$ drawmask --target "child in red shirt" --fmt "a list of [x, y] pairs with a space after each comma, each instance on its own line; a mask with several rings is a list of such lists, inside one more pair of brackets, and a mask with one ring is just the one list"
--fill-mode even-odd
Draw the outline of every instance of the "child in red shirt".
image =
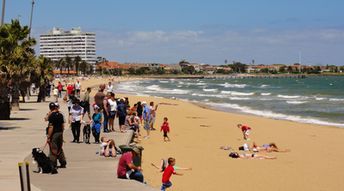
[[165, 191], [167, 187], [168, 188], [172, 186], [172, 183], [170, 181], [170, 176], [171, 178], [172, 174], [179, 175], [183, 175], [179, 173], [176, 173], [173, 166], [175, 166], [176, 161], [175, 159], [170, 157], [168, 160], [168, 165], [164, 171], [163, 175], [162, 176], [162, 184], [161, 191]]
[[237, 125], [239, 129], [240, 128], [243, 134], [243, 136], [244, 140], [249, 140], [249, 135], [251, 128], [250, 127], [246, 125], [239, 124]]
[[168, 122], [168, 118], [166, 117], [165, 116], [164, 121], [161, 127], [161, 132], [162, 130], [164, 134], [163, 135], [165, 143], [167, 138], [167, 141], [170, 141], [170, 139], [167, 134], [168, 133], [170, 132], [169, 124]]

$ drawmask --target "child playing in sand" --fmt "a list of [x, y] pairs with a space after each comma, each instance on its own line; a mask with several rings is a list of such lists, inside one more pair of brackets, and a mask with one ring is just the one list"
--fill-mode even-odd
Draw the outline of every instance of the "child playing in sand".
[[249, 140], [249, 134], [251, 130], [251, 128], [250, 127], [246, 125], [238, 124], [237, 127], [240, 128], [243, 134], [244, 141], [245, 140]]
[[170, 180], [170, 176], [171, 178], [172, 174], [178, 175], [182, 175], [182, 174], [175, 172], [175, 170], [173, 166], [175, 166], [176, 162], [176, 160], [175, 159], [170, 157], [168, 160], [168, 165], [164, 171], [163, 175], [162, 176], [162, 184], [161, 191], [165, 191], [167, 187], [168, 188], [172, 186], [172, 184]]
[[163, 135], [165, 143], [166, 141], [170, 141], [170, 139], [167, 134], [171, 131], [170, 130], [168, 120], [167, 116], [166, 118], [165, 116], [164, 121], [161, 127], [161, 131], [163, 131]]

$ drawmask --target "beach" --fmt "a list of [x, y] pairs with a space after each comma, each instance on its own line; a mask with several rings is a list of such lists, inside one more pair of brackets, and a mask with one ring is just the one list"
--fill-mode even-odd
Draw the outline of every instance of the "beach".
[[[148, 102], [153, 101], [157, 103], [169, 103], [160, 105], [157, 112], [157, 119], [155, 125], [157, 131], [151, 132], [150, 139], [141, 141], [145, 149], [143, 156], [143, 172], [148, 183], [157, 189], [161, 184], [161, 174], [150, 163], [159, 164], [161, 158], [176, 157], [178, 167], [192, 167], [192, 171], [183, 171], [184, 176], [176, 176], [172, 177], [173, 186], [171, 190], [272, 190], [339, 190], [344, 187], [343, 179], [344, 175], [343, 168], [344, 150], [342, 150], [344, 131], [340, 128], [299, 123], [281, 120], [277, 120], [254, 116], [230, 113], [212, 110], [184, 101], [143, 96], [123, 95], [117, 95], [121, 97], [128, 96], [131, 104], [144, 100]], [[230, 146], [236, 150], [244, 143], [252, 144], [252, 140], [259, 144], [274, 142], [282, 149], [291, 149], [289, 153], [266, 153], [270, 156], [276, 156], [277, 160], [267, 160], [233, 159], [228, 157], [229, 151], [220, 150], [220, 146]], [[171, 128], [170, 138], [171, 142], [164, 143], [162, 134], [159, 130], [162, 123], [163, 117], [168, 117]], [[244, 141], [241, 132], [237, 127], [238, 122], [252, 126], [251, 141]]]
[[[344, 175], [343, 168], [344, 151], [341, 147], [344, 143], [344, 131], [340, 128], [307, 124], [271, 119], [249, 115], [238, 114], [219, 111], [184, 101], [146, 96], [141, 96], [125, 94], [116, 94], [116, 97], [129, 97], [131, 106], [138, 101], [142, 101], [159, 103], [155, 125], [156, 131], [152, 131], [149, 139], [143, 139], [140, 144], [144, 147], [142, 167], [146, 182], [155, 188], [160, 188], [162, 174], [153, 167], [151, 163], [159, 164], [162, 158], [175, 157], [177, 162], [177, 166], [186, 167], [192, 167], [192, 171], [178, 171], [185, 175], [181, 176], [172, 176], [171, 180], [173, 184], [171, 190], [177, 191], [188, 190], [277, 190], [330, 190], [337, 191], [344, 187], [343, 179]], [[220, 146], [230, 146], [236, 150], [244, 143], [250, 143], [254, 141], [259, 144], [274, 142], [282, 149], [290, 149], [292, 152], [282, 153], [266, 153], [270, 156], [276, 156], [277, 160], [267, 160], [233, 159], [228, 157], [229, 151], [220, 150]], [[3, 164], [15, 164], [31, 152], [30, 148], [44, 142], [43, 132], [36, 130], [46, 125], [43, 121], [32, 123], [37, 126], [33, 131], [29, 129], [23, 130], [14, 129], [9, 132], [15, 138], [15, 130], [23, 133], [30, 130], [30, 140], [25, 141], [26, 147], [20, 147], [19, 143], [14, 149], [20, 148], [21, 155], [1, 159]], [[92, 95], [96, 92], [96, 86], [101, 83], [107, 83], [110, 78], [93, 78], [81, 81], [82, 89], [93, 86]], [[163, 136], [159, 131], [164, 117], [168, 117], [171, 129], [170, 137], [172, 142], [163, 142]], [[252, 129], [250, 137], [252, 141], [244, 141], [241, 132], [237, 127], [238, 122], [249, 125]], [[118, 82], [139, 79], [114, 78], [114, 82]], [[16, 172], [11, 175], [11, 180], [16, 180]], [[145, 131], [141, 127], [141, 134], [145, 136]], [[16, 170], [15, 165], [12, 169]]]

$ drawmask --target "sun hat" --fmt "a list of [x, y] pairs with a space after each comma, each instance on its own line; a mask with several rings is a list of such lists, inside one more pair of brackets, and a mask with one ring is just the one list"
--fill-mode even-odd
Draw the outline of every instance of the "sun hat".
[[137, 154], [139, 155], [141, 152], [139, 148], [135, 147], [133, 147], [132, 150], [133, 151]]
[[142, 101], [142, 105], [146, 105], [148, 103], [146, 101]]

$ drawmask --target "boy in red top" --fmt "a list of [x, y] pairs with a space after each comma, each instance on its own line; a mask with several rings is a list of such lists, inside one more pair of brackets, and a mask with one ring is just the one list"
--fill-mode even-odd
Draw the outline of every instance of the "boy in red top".
[[165, 116], [164, 121], [161, 127], [161, 131], [163, 131], [164, 140], [166, 143], [166, 138], [168, 142], [169, 140], [170, 142], [170, 139], [167, 134], [168, 133], [170, 132], [169, 124], [168, 122], [168, 118], [166, 117]]
[[251, 128], [250, 127], [246, 125], [239, 124], [237, 125], [239, 129], [240, 127], [243, 134], [244, 140], [249, 140], [249, 135]]
[[170, 157], [168, 160], [168, 165], [164, 171], [162, 178], [162, 184], [161, 191], [165, 191], [167, 187], [168, 188], [172, 186], [172, 183], [170, 181], [170, 176], [171, 178], [172, 174], [179, 175], [183, 175], [179, 173], [176, 173], [173, 166], [175, 166], [175, 159]]

